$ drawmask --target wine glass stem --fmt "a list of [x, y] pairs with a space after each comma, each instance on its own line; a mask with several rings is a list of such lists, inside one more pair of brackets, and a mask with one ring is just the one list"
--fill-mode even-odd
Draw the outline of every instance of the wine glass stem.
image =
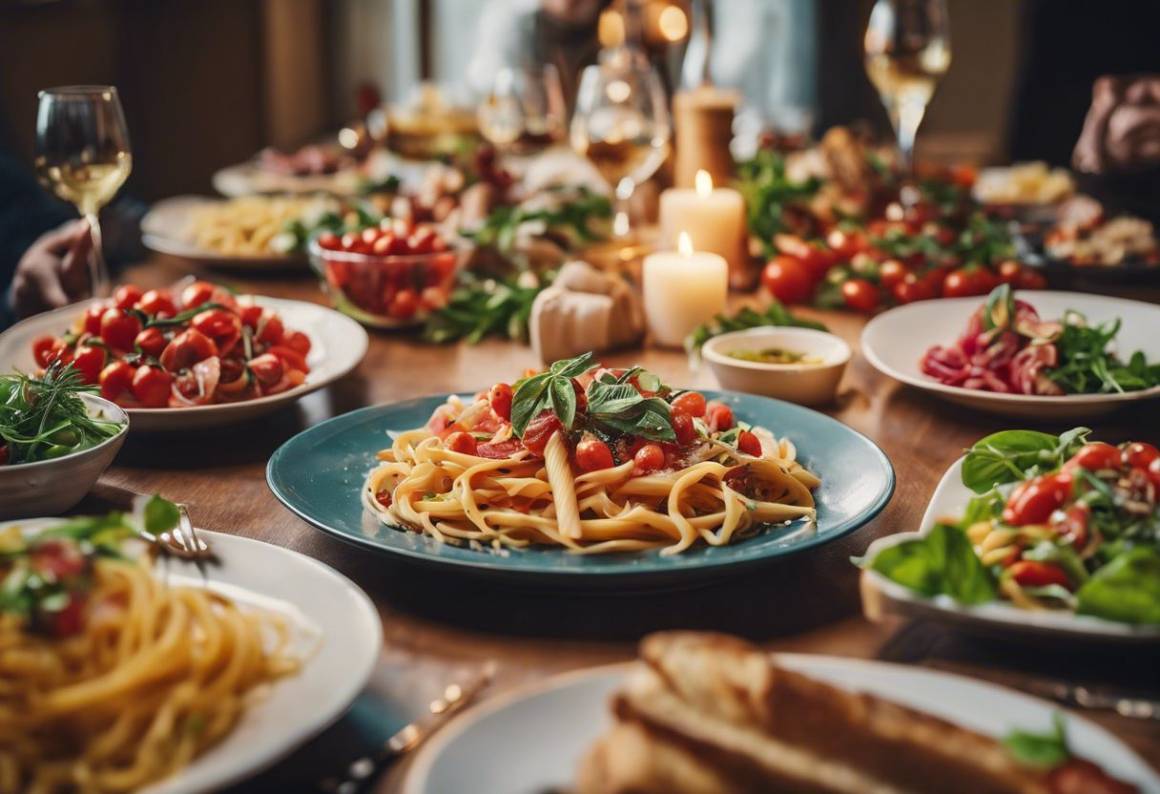
[[615, 210], [613, 222], [613, 235], [620, 238], [629, 237], [631, 228], [630, 213], [630, 201], [636, 185], [630, 177], [624, 177], [617, 184], [615, 190]]
[[90, 286], [93, 297], [107, 297], [111, 291], [110, 277], [103, 253], [103, 240], [98, 215], [95, 211], [84, 215], [89, 227], [92, 243], [89, 262], [90, 276]]
[[894, 119], [900, 153], [902, 157], [902, 165], [908, 177], [913, 175], [913, 152], [917, 131], [923, 119], [925, 112], [925, 103], [910, 101], [902, 101], [897, 108]]

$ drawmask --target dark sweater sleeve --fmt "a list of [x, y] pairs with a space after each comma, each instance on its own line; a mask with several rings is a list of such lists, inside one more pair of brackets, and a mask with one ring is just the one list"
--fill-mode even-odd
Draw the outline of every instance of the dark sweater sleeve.
[[42, 234], [75, 217], [76, 213], [67, 205], [52, 198], [39, 184], [35, 178], [21, 163], [4, 152], [0, 152], [0, 281], [6, 289], [10, 283], [20, 258], [30, 245]]

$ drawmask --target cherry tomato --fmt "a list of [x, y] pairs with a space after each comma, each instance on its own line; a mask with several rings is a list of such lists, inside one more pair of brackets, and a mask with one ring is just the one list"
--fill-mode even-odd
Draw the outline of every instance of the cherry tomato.
[[820, 279], [835, 262], [833, 254], [795, 235], [785, 234], [774, 235], [773, 243], [778, 253], [798, 259], [809, 269], [816, 279]]
[[374, 497], [376, 502], [385, 508], [389, 508], [392, 506], [393, 500], [392, 494], [390, 490], [385, 489], [377, 492]]
[[270, 353], [265, 353], [250, 360], [247, 364], [248, 368], [260, 384], [264, 386], [271, 386], [278, 383], [283, 377], [285, 369], [283, 361], [277, 356]]
[[745, 454], [757, 457], [762, 456], [762, 447], [759, 438], [753, 433], [749, 431], [741, 431], [738, 436], [737, 443], [737, 447], [739, 451]]
[[661, 469], [665, 464], [665, 454], [663, 448], [657, 443], [646, 443], [637, 450], [633, 457], [635, 474], [646, 474]]
[[116, 307], [122, 310], [132, 308], [142, 297], [142, 290], [136, 286], [131, 284], [127, 284], [118, 287], [114, 292], [112, 297], [113, 303]]
[[813, 275], [805, 264], [796, 258], [780, 255], [769, 261], [762, 272], [762, 283], [780, 302], [787, 304], [799, 304], [808, 301], [813, 295], [815, 284]]
[[542, 457], [546, 446], [549, 440], [554, 433], [562, 431], [563, 427], [558, 417], [551, 410], [544, 410], [536, 417], [531, 420], [525, 428], [522, 437], [523, 446], [533, 454]]
[[673, 413], [671, 416], [671, 423], [679, 445], [688, 445], [696, 439], [697, 433], [691, 416], [681, 413]]
[[95, 336], [99, 336], [101, 319], [107, 307], [101, 303], [88, 306], [84, 314], [83, 327], [85, 332]]
[[282, 345], [277, 345], [269, 348], [267, 352], [280, 358], [289, 369], [296, 370], [305, 373], [310, 370], [304, 356], [295, 350]]
[[266, 309], [262, 314], [257, 326], [256, 340], [260, 342], [275, 345], [282, 344], [285, 336], [284, 323], [278, 315]]
[[1078, 550], [1083, 549], [1088, 544], [1089, 532], [1090, 509], [1084, 502], [1076, 502], [1064, 510], [1053, 513], [1051, 519], [1052, 526], [1060, 536], [1070, 541], [1071, 545]]
[[1148, 468], [1152, 462], [1160, 458], [1160, 451], [1154, 445], [1143, 442], [1133, 442], [1123, 449], [1122, 458], [1124, 466], [1138, 468]]
[[419, 305], [419, 300], [418, 295], [414, 289], [402, 289], [395, 294], [388, 308], [388, 314], [393, 318], [403, 320], [413, 317], [418, 309]]
[[448, 435], [444, 441], [444, 445], [450, 451], [470, 455], [475, 455], [477, 451], [477, 441], [470, 433], [458, 431]]
[[867, 250], [868, 242], [865, 236], [859, 231], [848, 231], [836, 228], [829, 232], [826, 238], [827, 245], [842, 259], [851, 259], [855, 254]]
[[257, 329], [262, 317], [264, 310], [262, 307], [256, 304], [245, 304], [238, 307], [238, 315], [243, 326], [248, 327], [253, 330]]
[[284, 336], [282, 340], [282, 345], [294, 350], [304, 356], [308, 355], [312, 346], [310, 339], [305, 333], [298, 331], [289, 331]]
[[138, 367], [133, 377], [131, 386], [133, 395], [144, 407], [163, 407], [168, 405], [172, 383], [172, 376], [162, 368], [146, 365]]
[[517, 439], [513, 438], [500, 442], [486, 442], [478, 444], [476, 454], [480, 457], [492, 459], [504, 459], [510, 457], [520, 450], [521, 442]]
[[51, 336], [43, 336], [35, 339], [32, 346], [34, 359], [39, 367], [46, 368], [62, 354], [66, 349], [65, 343], [61, 340]]
[[110, 307], [102, 314], [100, 336], [108, 346], [116, 350], [128, 352], [132, 349], [135, 338], [142, 329], [142, 324], [137, 317], [119, 309]]
[[115, 361], [108, 364], [101, 372], [99, 377], [100, 393], [102, 397], [114, 401], [130, 388], [135, 374], [135, 368], [123, 361]]
[[585, 471], [593, 471], [610, 468], [614, 465], [612, 454], [607, 444], [600, 439], [590, 434], [586, 434], [576, 446], [576, 460], [578, 467]]
[[168, 372], [175, 372], [190, 367], [194, 364], [212, 356], [218, 355], [219, 351], [213, 341], [196, 329], [190, 328], [180, 333], [172, 339], [159, 356], [162, 365]]
[[1160, 490], [1160, 459], [1151, 461], [1153, 462], [1147, 467], [1147, 473], [1151, 481], [1156, 488]]
[[905, 278], [909, 271], [903, 263], [896, 259], [888, 259], [880, 265], [879, 272], [880, 284], [884, 289], [891, 290]]
[[362, 242], [369, 246], [371, 246], [373, 251], [373, 246], [384, 232], [377, 227], [372, 226], [363, 230], [360, 235]]
[[1069, 471], [1077, 467], [1092, 471], [1098, 471], [1107, 469], [1118, 470], [1121, 465], [1121, 451], [1112, 445], [1102, 442], [1091, 442], [1080, 448], [1065, 465], [1064, 469]]
[[720, 402], [713, 401], [707, 404], [705, 418], [711, 432], [718, 432], [727, 430], [733, 427], [734, 423], [734, 418], [733, 413], [730, 407]]
[[705, 415], [706, 409], [706, 399], [701, 393], [693, 391], [688, 391], [677, 396], [671, 403], [671, 412], [674, 414], [684, 414], [691, 417], [701, 417]]
[[497, 383], [490, 389], [488, 397], [491, 408], [497, 416], [506, 421], [510, 421], [513, 395], [513, 389], [508, 383]]
[[154, 326], [142, 330], [136, 337], [134, 343], [134, 347], [143, 353], [148, 356], [155, 357], [159, 356], [169, 342], [160, 328]]
[[1011, 577], [1020, 585], [1026, 587], [1041, 587], [1051, 585], [1058, 585], [1070, 590], [1071, 585], [1067, 575], [1061, 567], [1053, 563], [1028, 560], [1019, 560], [1011, 565], [1009, 569]]
[[937, 297], [939, 286], [933, 279], [921, 277], [912, 272], [905, 275], [902, 280], [894, 285], [892, 292], [897, 301], [904, 304], [923, 300], [927, 300]]
[[195, 281], [183, 290], [181, 296], [181, 301], [183, 308], [187, 310], [201, 305], [211, 300], [214, 296], [215, 288], [213, 284], [203, 281]]
[[1024, 526], [1034, 524], [1041, 524], [1047, 521], [1053, 512], [1063, 504], [1071, 493], [1072, 479], [1070, 474], [1066, 472], [1039, 476], [1019, 484], [1011, 494], [1003, 513], [1003, 521], [1011, 526]]
[[327, 250], [337, 250], [341, 245], [339, 236], [332, 232], [324, 232], [317, 237], [317, 242], [320, 247]]
[[240, 316], [232, 312], [220, 309], [210, 309], [197, 314], [192, 318], [191, 327], [213, 341], [221, 353], [227, 352], [238, 340], [241, 334], [241, 321]]
[[85, 383], [90, 384], [97, 384], [106, 359], [106, 353], [104, 349], [98, 346], [81, 345], [76, 348], [73, 363], [74, 367], [79, 371]]
[[870, 313], [878, 307], [880, 300], [880, 292], [877, 286], [868, 280], [855, 278], [843, 282], [841, 289], [842, 296], [847, 306], [858, 311]]
[[165, 290], [153, 289], [144, 293], [134, 306], [150, 316], [159, 317], [174, 317], [177, 312], [174, 302], [169, 292]]
[[994, 274], [986, 267], [977, 265], [969, 265], [953, 271], [947, 275], [943, 283], [943, 296], [948, 297], [962, 297], [984, 295], [994, 289], [997, 284], [997, 280]]
[[406, 254], [407, 245], [405, 239], [397, 236], [391, 232], [384, 232], [379, 238], [375, 240], [371, 250], [375, 255], [382, 256], [391, 256]]
[[1013, 286], [1017, 286], [1023, 270], [1022, 264], [1015, 260], [1005, 260], [998, 265], [998, 277], [1000, 282]]

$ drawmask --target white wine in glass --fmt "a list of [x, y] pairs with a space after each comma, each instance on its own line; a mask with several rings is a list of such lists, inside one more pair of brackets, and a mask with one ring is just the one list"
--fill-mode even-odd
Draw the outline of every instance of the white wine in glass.
[[90, 287], [94, 296], [105, 296], [110, 291], [110, 280], [103, 256], [99, 212], [115, 195], [131, 172], [132, 162], [126, 124], [116, 88], [109, 86], [70, 86], [40, 91], [37, 121], [35, 163], [41, 182], [61, 199], [73, 204], [88, 223], [93, 241], [90, 263]]
[[538, 66], [504, 67], [497, 72], [490, 91], [479, 107], [477, 115], [481, 134], [498, 149], [520, 155], [537, 153], [562, 139], [566, 111], [558, 72], [551, 63]]
[[904, 168], [909, 172], [912, 165], [915, 136], [938, 83], [951, 64], [951, 50], [948, 15], [945, 0], [878, 0], [872, 10], [864, 39], [865, 65], [868, 76], [877, 89], [889, 115], [896, 134]]

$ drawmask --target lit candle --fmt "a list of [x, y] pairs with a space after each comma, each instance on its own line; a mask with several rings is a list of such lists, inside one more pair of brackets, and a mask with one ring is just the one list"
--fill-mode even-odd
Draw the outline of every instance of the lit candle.
[[660, 198], [659, 216], [660, 222], [660, 247], [670, 249], [675, 247], [679, 233], [687, 231], [695, 251], [716, 253], [726, 259], [731, 269], [745, 268], [746, 262], [746, 223], [744, 199], [738, 191], [728, 188], [714, 188], [710, 173], [700, 169], [695, 176], [695, 188], [671, 188], [664, 191]]
[[693, 329], [724, 310], [728, 287], [728, 267], [724, 258], [716, 253], [695, 251], [689, 234], [681, 232], [678, 239], [678, 251], [663, 251], [649, 255], [643, 261], [642, 280], [645, 314], [653, 341], [660, 346], [679, 347]]

